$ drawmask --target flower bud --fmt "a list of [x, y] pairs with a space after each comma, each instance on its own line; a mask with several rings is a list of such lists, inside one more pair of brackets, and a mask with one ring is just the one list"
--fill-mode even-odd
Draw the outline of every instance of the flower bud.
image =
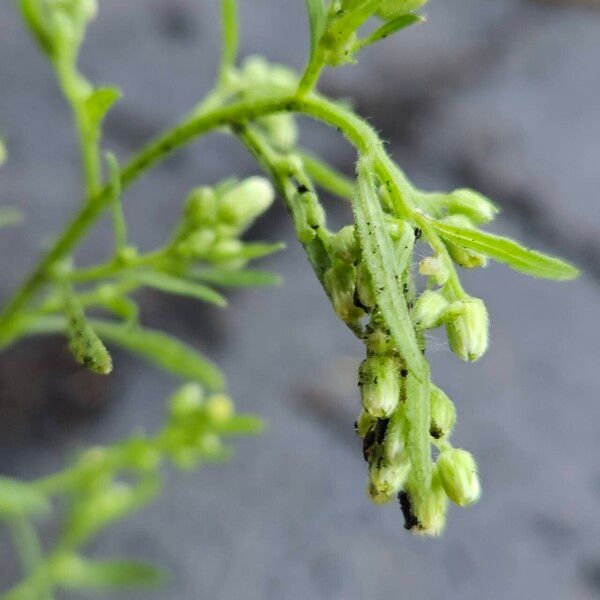
[[364, 410], [362, 410], [358, 418], [355, 423], [355, 429], [357, 433], [360, 437], [364, 438], [367, 433], [371, 428], [375, 426], [377, 419]]
[[362, 362], [359, 369], [359, 385], [361, 389], [361, 396], [364, 409], [373, 416], [382, 418], [391, 416], [398, 404], [400, 397], [401, 385], [399, 361], [392, 357], [372, 356]]
[[385, 20], [391, 20], [411, 12], [415, 11], [425, 4], [427, 0], [384, 0], [379, 6], [377, 12], [378, 16]]
[[258, 122], [265, 131], [270, 140], [276, 148], [285, 151], [289, 150], [295, 146], [298, 136], [298, 131], [295, 119], [289, 114], [283, 113], [279, 113], [260, 118]]
[[176, 246], [175, 250], [178, 255], [184, 258], [201, 258], [205, 256], [213, 246], [217, 238], [215, 231], [211, 229], [202, 229], [194, 232]]
[[348, 264], [355, 264], [360, 256], [360, 248], [356, 237], [354, 225], [346, 225], [331, 237], [329, 250], [332, 256], [335, 259]]
[[173, 417], [178, 418], [184, 418], [188, 417], [199, 409], [203, 403], [204, 393], [200, 385], [189, 383], [180, 387], [170, 398], [170, 412]]
[[445, 492], [450, 499], [459, 506], [466, 506], [475, 502], [479, 499], [481, 490], [475, 462], [471, 454], [463, 449], [459, 449], [451, 448], [442, 452], [438, 458], [436, 465], [436, 470], [439, 474]]
[[191, 191], [186, 200], [185, 205], [183, 221], [184, 225], [192, 229], [196, 229], [202, 226], [213, 225], [217, 222], [217, 200], [215, 192], [211, 187], [205, 186], [200, 186]]
[[0, 166], [5, 162], [7, 155], [7, 153], [5, 145], [2, 139], [0, 137]]
[[374, 501], [378, 503], [384, 498], [392, 499], [403, 486], [410, 470], [410, 461], [404, 452], [402, 455], [398, 455], [395, 460], [389, 461], [384, 458], [376, 456], [369, 461], [369, 494]]
[[405, 528], [416, 534], [436, 536], [441, 533], [445, 525], [448, 499], [444, 490], [439, 473], [434, 469], [429, 490], [419, 494], [417, 490], [411, 491], [410, 480], [406, 492], [401, 492], [398, 497], [405, 520]]
[[430, 436], [438, 440], [448, 438], [452, 430], [456, 420], [456, 413], [454, 404], [446, 394], [437, 386], [431, 384], [430, 397]]
[[324, 275], [324, 285], [329, 295], [334, 309], [337, 315], [346, 323], [354, 323], [364, 315], [364, 311], [360, 308], [356, 306], [354, 299], [355, 292], [356, 270], [354, 266], [341, 263], [337, 263], [326, 271]]
[[262, 177], [250, 177], [235, 186], [218, 199], [218, 215], [220, 219], [241, 229], [247, 228], [256, 218], [270, 207], [275, 197], [274, 189], [268, 180]]
[[432, 277], [437, 285], [442, 286], [447, 282], [450, 272], [447, 264], [443, 257], [438, 255], [434, 256], [429, 256], [422, 259], [419, 264], [419, 273], [424, 276]]
[[230, 419], [234, 412], [234, 404], [229, 396], [221, 393], [222, 394], [215, 394], [210, 397], [206, 403], [206, 407], [207, 415], [212, 422], [219, 423], [224, 423]]
[[494, 219], [499, 210], [491, 201], [481, 194], [469, 189], [458, 189], [449, 194], [448, 199], [448, 209], [450, 214], [459, 214], [467, 216], [473, 223], [480, 224], [486, 223]]
[[376, 304], [376, 299], [371, 276], [368, 270], [367, 266], [364, 262], [360, 262], [356, 268], [356, 290], [359, 302], [363, 306], [368, 309], [372, 309]]
[[426, 290], [418, 298], [413, 308], [411, 315], [412, 320], [415, 326], [421, 329], [428, 329], [438, 327], [443, 321], [444, 314], [449, 304], [445, 297], [438, 291]]
[[[449, 253], [453, 261], [465, 268], [474, 268], [485, 267], [487, 264], [487, 259], [484, 255], [454, 243], [445, 240], [444, 242]], [[473, 228], [473, 223], [469, 217], [461, 214], [454, 214], [443, 219], [443, 222], [459, 227], [468, 228]]]
[[481, 299], [473, 298], [469, 298], [452, 303], [445, 314], [447, 338], [452, 351], [465, 361], [476, 361], [484, 354], [488, 346], [488, 329], [489, 323], [487, 311], [484, 303]]

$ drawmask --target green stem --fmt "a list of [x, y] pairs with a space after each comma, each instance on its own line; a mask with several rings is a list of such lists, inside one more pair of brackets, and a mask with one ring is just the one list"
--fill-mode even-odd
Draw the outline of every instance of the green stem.
[[[360, 155], [369, 156], [380, 180], [388, 185], [398, 214], [414, 223], [416, 214], [412, 204], [417, 194], [402, 172], [389, 157], [375, 130], [365, 121], [347, 109], [317, 94], [312, 94], [308, 97], [286, 96], [277, 98], [241, 101], [190, 117], [151, 142], [122, 169], [120, 175], [121, 186], [124, 190], [144, 172], [162, 160], [176, 149], [188, 143], [197, 137], [220, 127], [253, 120], [269, 114], [281, 112], [296, 112], [303, 113], [336, 128], [353, 144]], [[58, 239], [41, 259], [33, 271], [5, 307], [0, 317], [0, 339], [10, 337], [15, 318], [47, 279], [55, 263], [67, 255], [112, 201], [111, 186], [104, 186], [77, 212]]]
[[222, 33], [223, 45], [218, 78], [218, 86], [222, 85], [230, 69], [234, 67], [239, 45], [238, 18], [238, 13], [237, 0], [221, 0], [222, 26]]
[[[35, 530], [28, 518], [22, 515], [14, 515], [7, 520], [7, 525], [12, 535], [16, 548], [21, 560], [26, 577], [28, 577], [35, 573], [42, 561], [42, 553], [39, 539]], [[52, 595], [48, 587], [43, 585], [43, 578], [38, 577], [30, 580], [31, 584], [29, 587], [39, 600], [52, 600]]]

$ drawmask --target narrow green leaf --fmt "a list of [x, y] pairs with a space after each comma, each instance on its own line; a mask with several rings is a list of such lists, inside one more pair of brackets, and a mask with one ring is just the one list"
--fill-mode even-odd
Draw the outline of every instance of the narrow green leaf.
[[407, 266], [410, 253], [406, 254], [400, 259], [387, 230], [384, 215], [368, 165], [361, 161], [359, 165], [358, 185], [353, 202], [356, 223], [365, 261], [372, 278], [378, 304], [395, 340], [399, 353], [406, 363], [408, 368], [420, 380], [426, 376], [428, 369], [419, 348], [402, 289], [402, 274]]
[[45, 496], [36, 490], [33, 485], [10, 478], [6, 477], [0, 477], [0, 516], [7, 517], [13, 515], [36, 514], [45, 512], [49, 510], [50, 506]]
[[147, 563], [131, 561], [94, 561], [80, 560], [74, 559], [63, 575], [61, 583], [64, 588], [75, 589], [90, 588], [94, 589], [117, 588], [124, 588], [141, 586], [146, 587], [154, 587], [164, 581], [165, 575], [163, 571]]
[[326, 14], [323, 0], [305, 0], [309, 23], [310, 33], [310, 57], [312, 58], [316, 51], [320, 39], [323, 33], [326, 21]]
[[319, 158], [307, 152], [303, 151], [299, 153], [306, 171], [309, 177], [318, 185], [325, 190], [337, 196], [351, 201], [354, 191], [354, 184], [352, 180], [341, 173]]
[[120, 170], [118, 160], [114, 154], [108, 152], [105, 156], [108, 169], [108, 173], [110, 185], [111, 204], [114, 234], [115, 236], [115, 255], [117, 256], [124, 251], [127, 241], [127, 226], [124, 214], [121, 200], [122, 196], [122, 191], [120, 177]]
[[413, 14], [404, 14], [386, 23], [374, 31], [367, 37], [356, 44], [356, 49], [361, 49], [388, 37], [400, 30], [415, 24], [426, 21], [424, 18]]
[[225, 435], [252, 435], [261, 433], [264, 429], [264, 424], [262, 420], [256, 417], [249, 415], [235, 415], [223, 423], [216, 426], [218, 433]]
[[565, 261], [524, 247], [508, 238], [473, 229], [456, 226], [432, 220], [432, 225], [445, 240], [480, 253], [506, 265], [513, 269], [534, 277], [556, 280], [569, 280], [578, 276], [579, 272], [577, 268]]
[[425, 494], [429, 489], [431, 477], [430, 420], [430, 383], [428, 379], [420, 383], [409, 370], [406, 380], [406, 398], [404, 409], [408, 426], [406, 434], [406, 442], [407, 452], [411, 461], [411, 480], [414, 484], [415, 493]]
[[85, 105], [86, 111], [90, 120], [94, 126], [99, 126], [109, 110], [112, 106], [121, 96], [120, 91], [114, 87], [105, 87], [96, 89], [89, 95], [85, 101]]
[[21, 222], [23, 217], [19, 209], [9, 206], [0, 207], [0, 227], [12, 226]]
[[146, 270], [126, 271], [120, 277], [125, 280], [131, 281], [171, 294], [190, 297], [197, 299], [223, 307], [227, 305], [226, 299], [220, 294], [207, 286], [180, 278], [163, 272]]
[[94, 320], [93, 325], [98, 333], [107, 340], [117, 344], [130, 351], [144, 357], [160, 367], [185, 379], [196, 381], [211, 389], [218, 390], [224, 388], [224, 379], [219, 369], [211, 362], [191, 346], [163, 332], [145, 328], [133, 328], [106, 321]]
[[262, 258], [268, 256], [285, 248], [285, 243], [278, 243], [247, 242], [243, 244], [241, 248], [230, 256], [227, 256], [227, 259], [232, 258], [238, 258], [248, 260]]
[[279, 285], [281, 282], [281, 277], [277, 274], [265, 271], [245, 269], [238, 270], [215, 267], [199, 267], [188, 272], [187, 276], [207, 282], [217, 286], [232, 287], [262, 287]]

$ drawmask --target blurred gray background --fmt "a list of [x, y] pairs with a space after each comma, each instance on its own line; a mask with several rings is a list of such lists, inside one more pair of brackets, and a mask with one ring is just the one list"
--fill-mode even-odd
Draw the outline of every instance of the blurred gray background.
[[[286, 213], [279, 207], [255, 227], [254, 237], [288, 240], [288, 249], [267, 263], [286, 278], [280, 289], [236, 292], [226, 312], [151, 293], [143, 296], [143, 322], [177, 333], [215, 357], [225, 370], [239, 408], [265, 417], [269, 428], [263, 436], [239, 443], [231, 463], [190, 474], [169, 473], [168, 492], [147, 510], [102, 535], [90, 550], [94, 556], [134, 555], [169, 567], [173, 579], [163, 590], [115, 597], [231, 600], [437, 598], [468, 600], [600, 598], [600, 407], [598, 391], [600, 332], [600, 11], [596, 2], [430, 0], [428, 22], [361, 54], [359, 66], [327, 72], [321, 88], [332, 95], [355, 98], [357, 107], [384, 134], [393, 153], [416, 183], [428, 189], [474, 186], [492, 197], [504, 210], [495, 231], [514, 235], [531, 245], [562, 254], [579, 264], [586, 273], [576, 283], [534, 281], [498, 266], [463, 276], [469, 291], [486, 299], [492, 318], [492, 342], [488, 354], [476, 365], [464, 365], [446, 350], [443, 337], [431, 341], [434, 378], [457, 403], [459, 419], [454, 440], [478, 457], [484, 489], [480, 503], [469, 509], [451, 509], [446, 533], [439, 539], [417, 539], [406, 533], [398, 506], [374, 507], [365, 496], [365, 467], [351, 426], [359, 404], [353, 373], [363, 350], [333, 315], [291, 233]], [[114, 377], [100, 381], [73, 367], [60, 339], [22, 343], [0, 356], [0, 473], [30, 478], [59, 468], [76, 449], [159, 427], [174, 380], [127, 356], [118, 354]], [[82, 57], [82, 69], [94, 82], [118, 84], [125, 94], [107, 120], [105, 145], [123, 158], [190, 108], [210, 85], [219, 46], [216, 0], [102, 0]], [[0, 203], [20, 205], [27, 220], [0, 235], [0, 291], [5, 299], [78, 203], [78, 157], [67, 111], [48, 68], [24, 30], [11, 0], [0, 3], [0, 129], [11, 153], [0, 173]], [[163, 241], [189, 187], [231, 174], [254, 174], [257, 168], [232, 139], [214, 136], [178, 153], [127, 193], [127, 210], [133, 236], [143, 249]], [[242, 53], [257, 53], [302, 67], [307, 37], [303, 0], [244, 0]], [[307, 121], [304, 142], [351, 174], [353, 152], [333, 134]], [[0, 586], [7, 587], [18, 573], [10, 542], [0, 539]], [[111, 231], [104, 225], [90, 238], [81, 259], [99, 258]], [[334, 220], [348, 220], [347, 208], [333, 198], [327, 202]]]

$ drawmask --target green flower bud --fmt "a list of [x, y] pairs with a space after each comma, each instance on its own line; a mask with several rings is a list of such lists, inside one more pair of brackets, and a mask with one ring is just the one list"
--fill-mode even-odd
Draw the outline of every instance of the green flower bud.
[[413, 308], [411, 315], [412, 320], [415, 326], [422, 329], [428, 329], [437, 327], [442, 324], [443, 320], [444, 314], [449, 304], [445, 297], [438, 291], [426, 290], [418, 298]]
[[437, 255], [435, 256], [429, 256], [422, 259], [419, 264], [419, 273], [424, 276], [432, 277], [437, 285], [442, 286], [447, 282], [450, 272], [450, 270], [446, 262], [442, 256]]
[[365, 314], [363, 310], [355, 305], [355, 292], [356, 270], [354, 266], [341, 263], [337, 263], [326, 271], [324, 275], [324, 285], [329, 295], [334, 309], [337, 315], [346, 323], [353, 323], [360, 319]]
[[382, 418], [391, 416], [399, 403], [401, 390], [400, 367], [398, 359], [391, 357], [372, 356], [362, 362], [359, 369], [359, 383], [363, 407], [367, 412], [373, 416]]
[[[485, 267], [487, 264], [487, 258], [483, 255], [472, 250], [463, 247], [457, 244], [445, 240], [444, 242], [449, 253], [454, 262], [465, 268], [474, 268]], [[473, 228], [473, 223], [469, 217], [460, 214], [456, 214], [444, 218], [443, 222], [460, 227], [469, 228]]]
[[219, 394], [215, 394], [210, 397], [206, 403], [206, 410], [208, 418], [215, 423], [225, 423], [234, 415], [234, 405], [230, 397], [225, 394], [221, 393]]
[[454, 426], [456, 419], [456, 413], [454, 404], [446, 394], [437, 386], [431, 384], [430, 399], [430, 435], [435, 439], [439, 440], [448, 438]]
[[305, 206], [306, 219], [309, 226], [314, 231], [325, 225], [325, 212], [318, 199], [315, 193], [311, 191], [301, 193], [300, 198]]
[[400, 503], [405, 520], [405, 528], [416, 534], [436, 536], [442, 532], [445, 525], [448, 500], [439, 474], [435, 468], [432, 477], [430, 489], [423, 493], [418, 493], [418, 490], [411, 491], [410, 477], [406, 491], [399, 494]]
[[7, 157], [7, 151], [2, 139], [0, 137], [0, 166], [4, 163]]
[[411, 12], [414, 12], [425, 4], [427, 0], [384, 0], [380, 5], [377, 11], [378, 16], [385, 20], [391, 20]]
[[335, 234], [331, 237], [329, 250], [333, 258], [342, 262], [349, 264], [356, 264], [360, 255], [360, 247], [357, 240], [354, 225], [347, 225], [342, 228]]
[[409, 239], [414, 241], [414, 233], [415, 231], [411, 225], [405, 221], [400, 219], [388, 216], [385, 220], [390, 237], [395, 241], [399, 241]]
[[369, 494], [376, 503], [380, 503], [385, 498], [391, 500], [403, 486], [410, 471], [410, 462], [406, 454], [398, 456], [394, 461], [389, 461], [376, 456], [370, 459], [369, 470]]
[[211, 229], [202, 229], [194, 232], [176, 246], [175, 251], [178, 255], [184, 258], [202, 258], [206, 256], [209, 251], [213, 248], [217, 237], [215, 231]]
[[[324, 62], [329, 66], [338, 66], [354, 62], [354, 54], [353, 50], [357, 37], [355, 32], [350, 32], [342, 38], [332, 35], [326, 33], [322, 38], [323, 44], [326, 49], [324, 53]], [[333, 40], [338, 40], [335, 44]]]
[[127, 456], [128, 462], [137, 469], [141, 471], [153, 471], [159, 466], [161, 459], [161, 454], [148, 440], [142, 437], [135, 437], [126, 441], [123, 446]]
[[452, 303], [445, 314], [447, 338], [452, 351], [465, 361], [476, 361], [484, 354], [488, 346], [488, 333], [489, 321], [487, 311], [484, 303], [481, 299], [473, 298], [469, 298]]
[[221, 239], [214, 244], [206, 254], [206, 259], [210, 261], [220, 263], [229, 262], [237, 258], [243, 248], [243, 243], [238, 239]]
[[436, 465], [436, 470], [439, 474], [445, 492], [450, 499], [459, 506], [466, 506], [475, 502], [479, 499], [481, 493], [479, 479], [477, 473], [476, 464], [472, 455], [465, 450], [452, 448], [442, 452], [438, 458]]
[[464, 268], [470, 268], [468, 269], [484, 267], [487, 265], [487, 259], [484, 255], [458, 245], [451, 242], [445, 241], [445, 244], [451, 257], [455, 263]]
[[206, 186], [198, 187], [191, 191], [186, 200], [183, 221], [183, 225], [191, 229], [196, 229], [203, 226], [213, 225], [217, 220], [217, 200], [215, 192], [211, 187]]
[[364, 410], [362, 410], [358, 418], [355, 423], [355, 429], [358, 435], [363, 439], [367, 433], [371, 428], [375, 426], [377, 419]]
[[218, 199], [218, 217], [225, 222], [236, 226], [240, 229], [246, 229], [254, 220], [271, 206], [275, 196], [274, 190], [270, 182], [262, 177], [250, 177], [229, 190]]
[[175, 418], [180, 418], [184, 419], [195, 413], [203, 405], [204, 399], [204, 394], [203, 389], [197, 384], [189, 383], [180, 387], [170, 398], [170, 414]]
[[367, 266], [364, 262], [360, 262], [356, 268], [356, 288], [358, 299], [361, 305], [368, 309], [372, 309], [376, 304], [376, 299], [371, 276], [368, 270]]
[[139, 255], [137, 247], [131, 245], [127, 245], [120, 249], [117, 255], [117, 259], [121, 265], [125, 265], [125, 266], [133, 264], [139, 257]]
[[486, 223], [494, 219], [499, 210], [491, 201], [481, 194], [469, 189], [457, 189], [448, 195], [448, 209], [451, 215], [456, 214], [464, 215], [470, 219], [473, 223], [481, 224]]
[[282, 113], [262, 117], [258, 121], [259, 125], [265, 130], [265, 132], [275, 147], [283, 151], [289, 150], [295, 146], [298, 138], [298, 130], [295, 119], [289, 114]]

